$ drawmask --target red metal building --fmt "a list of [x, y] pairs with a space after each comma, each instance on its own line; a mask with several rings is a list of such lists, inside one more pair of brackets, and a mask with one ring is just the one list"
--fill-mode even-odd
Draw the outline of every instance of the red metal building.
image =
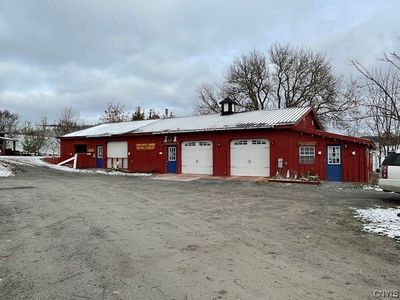
[[77, 168], [119, 168], [137, 172], [200, 174], [207, 174], [217, 176], [256, 176], [271, 177], [278, 173], [285, 176], [288, 170], [291, 175], [303, 176], [303, 174], [316, 175], [322, 180], [357, 182], [368, 182], [370, 172], [372, 167], [370, 151], [374, 144], [369, 140], [330, 133], [323, 130], [312, 108], [293, 108], [276, 110], [235, 113], [234, 103], [222, 103], [222, 114], [108, 124], [104, 124], [69, 134], [61, 137], [61, 160], [67, 159], [78, 153]]

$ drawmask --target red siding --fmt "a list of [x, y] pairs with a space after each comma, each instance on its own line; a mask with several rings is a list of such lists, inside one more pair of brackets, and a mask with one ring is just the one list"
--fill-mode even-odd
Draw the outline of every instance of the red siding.
[[[106, 141], [102, 138], [91, 138], [89, 139], [61, 139], [61, 153], [60, 160], [62, 161], [73, 156], [75, 152], [75, 145], [80, 144], [86, 144], [88, 149], [94, 149], [96, 152], [96, 145], [103, 145], [104, 150], [103, 151], [105, 154], [106, 150]], [[96, 168], [96, 161], [95, 152], [90, 152], [90, 154], [79, 154], [78, 157], [77, 168]], [[103, 169], [107, 165], [103, 159]]]
[[[176, 137], [177, 155], [177, 172], [181, 173], [181, 142], [186, 141], [209, 140], [213, 142], [213, 175], [218, 176], [230, 176], [230, 142], [235, 139], [243, 139], [264, 138], [270, 140], [270, 173], [273, 177], [277, 171], [277, 158], [283, 158], [284, 164], [282, 175], [286, 174], [287, 169], [300, 175], [309, 172], [313, 175], [319, 175], [322, 180], [326, 180], [326, 145], [341, 145], [343, 174], [343, 180], [353, 182], [368, 182], [369, 172], [371, 167], [367, 145], [330, 138], [287, 129], [276, 129], [225, 131], [194, 133], [171, 134], [167, 135], [169, 143]], [[86, 139], [61, 139], [61, 159], [66, 159], [74, 155], [74, 145], [84, 143], [88, 144], [88, 149], [96, 149], [96, 145], [103, 145], [104, 149], [103, 167], [106, 168], [107, 141], [128, 141], [128, 167], [130, 171], [140, 172], [167, 173], [167, 147], [164, 143], [165, 135], [136, 135], [134, 136], [94, 138]], [[315, 143], [316, 156], [314, 165], [303, 165], [299, 163], [299, 147], [301, 143]], [[96, 168], [95, 152], [89, 155], [79, 155], [78, 168]], [[155, 149], [150, 151], [139, 151], [135, 149], [137, 143], [155, 143]], [[314, 126], [309, 119], [305, 118], [303, 126]], [[351, 154], [355, 150], [355, 155]]]
[[61, 163], [60, 158], [56, 157], [44, 157], [43, 160], [48, 163], [53, 164], [58, 164], [60, 161]]
[[[165, 173], [167, 164], [167, 149], [162, 145], [163, 137], [159, 136], [136, 136], [128, 138], [128, 151], [130, 152], [129, 159], [129, 163], [128, 168], [135, 172]], [[144, 143], [155, 143], [155, 149], [153, 150], [140, 151], [136, 150], [136, 144], [142, 144]]]
[[308, 113], [310, 114], [306, 114], [296, 125], [296, 127], [301, 128], [315, 129], [319, 129], [319, 127], [313, 115], [313, 113]]

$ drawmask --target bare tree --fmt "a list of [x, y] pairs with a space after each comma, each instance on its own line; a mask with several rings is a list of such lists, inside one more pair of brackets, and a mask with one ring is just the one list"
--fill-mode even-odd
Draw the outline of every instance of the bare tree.
[[400, 70], [400, 54], [395, 52], [390, 52], [392, 53], [384, 53], [384, 57], [382, 60], [390, 64], [393, 68], [398, 70], [399, 72]]
[[120, 103], [114, 104], [111, 100], [107, 105], [107, 107], [102, 116], [100, 120], [104, 123], [115, 123], [120, 122], [129, 121], [129, 115], [126, 110], [125, 106], [118, 104]]
[[266, 56], [256, 50], [254, 50], [248, 54], [244, 54], [240, 57], [236, 57], [225, 73], [224, 78], [222, 83], [215, 85], [204, 83], [199, 86], [197, 90], [198, 96], [198, 100], [195, 106], [194, 110], [196, 114], [220, 113], [220, 108], [219, 101], [224, 98], [230, 97], [236, 100], [242, 110], [260, 110], [273, 106], [271, 102], [272, 81]]
[[236, 100], [241, 107], [245, 110], [262, 110], [272, 106], [271, 101], [272, 82], [268, 64], [267, 57], [258, 51], [254, 50], [248, 54], [244, 54], [240, 57], [235, 58], [228, 70], [225, 76], [225, 81], [223, 86], [224, 94]]
[[294, 47], [287, 45], [274, 44], [269, 51], [270, 62], [273, 66], [274, 88], [278, 108], [285, 107], [302, 107], [313, 106], [320, 119], [325, 123], [333, 123], [340, 124], [345, 122], [343, 117], [347, 112], [353, 108], [357, 100], [356, 96], [357, 92], [356, 86], [356, 82], [352, 80], [346, 82], [343, 77], [335, 74], [328, 58], [323, 53], [315, 52], [310, 49]]
[[[381, 91], [379, 87], [373, 84], [366, 85], [365, 98], [363, 102], [365, 106], [365, 122], [368, 127], [374, 134], [378, 143], [378, 157], [380, 162], [386, 156], [391, 149], [400, 143], [399, 137], [400, 121], [392, 114], [393, 108], [393, 104], [388, 96]], [[384, 88], [390, 90], [393, 88], [398, 89], [398, 83], [395, 83], [396, 79], [390, 71], [382, 73], [376, 75]]]
[[66, 107], [59, 113], [55, 128], [54, 129], [56, 136], [60, 136], [79, 130], [83, 125], [83, 121], [80, 119], [79, 112], [70, 107]]
[[[390, 111], [386, 112], [394, 116], [396, 119], [400, 120], [400, 94], [398, 88], [400, 79], [400, 75], [396, 69], [389, 69], [389, 73], [385, 75], [382, 71], [376, 70], [370, 70], [364, 66], [356, 60], [351, 60], [352, 64], [355, 68], [362, 76], [364, 83], [364, 87], [370, 89], [372, 85], [376, 89], [390, 101], [391, 105]], [[392, 61], [394, 62], [389, 62], [392, 66], [395, 65], [396, 61]], [[390, 84], [388, 84], [388, 77], [391, 77]], [[400, 64], [400, 58], [398, 62]]]
[[337, 79], [333, 74], [331, 65], [323, 53], [314, 52], [309, 49], [293, 47], [286, 45], [274, 44], [269, 51], [269, 57], [274, 69], [273, 75], [275, 80], [275, 91], [278, 103], [277, 104], [278, 108], [285, 107], [294, 107], [308, 105], [315, 103], [319, 103], [324, 99], [323, 101], [329, 101], [337, 95], [335, 90]]
[[202, 83], [197, 89], [198, 99], [194, 106], [194, 113], [197, 115], [204, 115], [214, 113], [220, 113], [221, 109], [220, 108], [219, 101], [224, 98], [225, 91], [220, 87], [206, 83]]
[[19, 118], [18, 114], [10, 112], [10, 111], [6, 109], [4, 110], [0, 110], [0, 133], [12, 134], [16, 132], [18, 123], [19, 122]]
[[335, 91], [335, 97], [314, 99], [318, 101], [311, 101], [308, 105], [305, 102], [304, 106], [313, 106], [316, 113], [319, 118], [323, 123], [328, 124], [335, 125], [339, 128], [346, 130], [353, 122], [358, 110], [358, 106], [360, 101], [360, 97], [357, 82], [356, 80], [352, 79], [345, 81], [342, 77], [338, 77], [336, 82]]
[[398, 67], [400, 62], [399, 56], [395, 53], [390, 54], [392, 55], [384, 54], [382, 61], [388, 63], [385, 67], [385, 69], [381, 68], [369, 69], [354, 59], [352, 63], [361, 76], [361, 84], [360, 89], [363, 94], [361, 105], [363, 109], [360, 115], [370, 130], [377, 143], [378, 157], [380, 163], [388, 152], [400, 144], [400, 76]]
[[26, 153], [37, 155], [40, 155], [40, 151], [46, 144], [51, 134], [50, 135], [47, 119], [43, 117], [40, 121], [34, 124], [27, 122], [24, 123], [20, 131], [23, 136], [22, 143], [23, 148]]
[[198, 101], [195, 105], [195, 114], [206, 114], [220, 111], [218, 101], [228, 96], [237, 101], [243, 111], [293, 107], [308, 107], [313, 106], [317, 114], [324, 123], [345, 123], [343, 116], [354, 107], [355, 99], [355, 85], [352, 81], [348, 83], [340, 76], [334, 74], [331, 63], [324, 54], [304, 48], [299, 48], [286, 45], [275, 44], [264, 54], [256, 50], [235, 59], [227, 69], [221, 83], [213, 85], [209, 84], [201, 84], [198, 89]]

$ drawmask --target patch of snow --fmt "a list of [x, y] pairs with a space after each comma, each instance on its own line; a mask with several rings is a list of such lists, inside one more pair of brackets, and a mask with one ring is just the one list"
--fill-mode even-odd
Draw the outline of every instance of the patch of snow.
[[14, 175], [14, 174], [11, 169], [8, 165], [3, 163], [0, 160], [0, 177], [9, 177]]
[[276, 182], [270, 182], [277, 186], [285, 187], [293, 185], [291, 184], [293, 183], [288, 183]]
[[379, 235], [384, 235], [395, 239], [400, 241], [400, 217], [397, 215], [400, 214], [400, 207], [396, 208], [384, 208], [376, 207], [378, 208], [358, 209], [352, 208], [355, 212], [355, 217], [359, 219], [364, 223], [363, 228], [366, 232], [375, 233]]
[[[57, 170], [62, 171], [74, 173], [93, 174], [99, 174], [115, 176], [129, 176], [133, 177], [138, 176], [151, 176], [151, 173], [127, 173], [115, 170], [109, 171], [105, 170], [89, 169], [75, 169], [65, 166], [60, 166], [48, 163], [43, 161], [43, 157], [35, 156], [0, 156], [0, 167], [2, 166], [1, 161], [11, 164], [25, 166], [35, 166], [46, 167]], [[1, 175], [1, 168], [0, 173]]]
[[364, 185], [361, 187], [365, 190], [371, 190], [378, 191], [380, 192], [384, 190], [379, 187], [380, 186], [374, 185], [376, 186], [368, 185]]

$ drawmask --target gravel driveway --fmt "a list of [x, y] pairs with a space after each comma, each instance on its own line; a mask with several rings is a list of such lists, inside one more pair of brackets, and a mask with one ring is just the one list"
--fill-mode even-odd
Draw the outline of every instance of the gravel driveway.
[[127, 177], [65, 173], [41, 167], [19, 167], [16, 177], [0, 179], [0, 299], [291, 299], [358, 299], [373, 298], [374, 289], [399, 289], [400, 244], [392, 239], [363, 232], [361, 223], [353, 217], [351, 207], [396, 206], [400, 204], [400, 196], [380, 192], [355, 189], [348, 186], [258, 185], [252, 182], [201, 180], [188, 182], [162, 181], [147, 177]]

